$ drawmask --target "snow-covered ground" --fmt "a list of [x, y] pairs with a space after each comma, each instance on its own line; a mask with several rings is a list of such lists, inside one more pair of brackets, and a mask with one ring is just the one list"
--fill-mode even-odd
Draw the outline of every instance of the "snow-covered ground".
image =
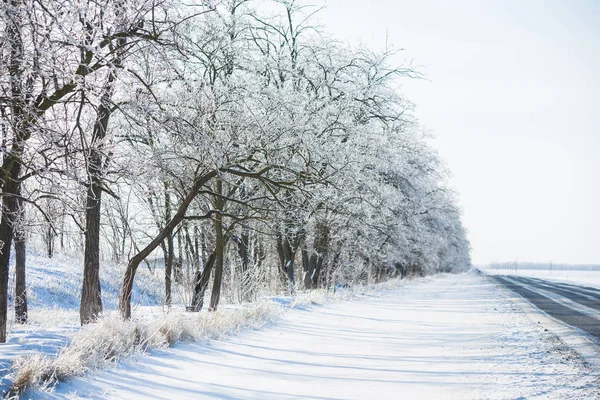
[[[36, 309], [55, 308], [65, 310], [78, 310], [82, 284], [83, 258], [68, 256], [58, 254], [51, 258], [35, 253], [27, 253], [27, 268], [28, 306], [34, 313]], [[156, 305], [164, 303], [164, 280], [160, 273], [151, 274], [146, 267], [142, 265], [137, 272], [132, 299], [133, 305]], [[121, 280], [125, 266], [111, 261], [103, 261], [100, 274], [103, 304], [105, 309], [111, 310], [117, 308]], [[11, 263], [9, 283], [9, 287], [14, 292], [14, 264]], [[11, 292], [9, 296], [9, 304], [11, 303], [15, 293]]]
[[550, 267], [546, 269], [533, 269], [512, 267], [514, 268], [507, 267], [501, 269], [481, 268], [486, 274], [495, 275], [508, 275], [530, 277], [568, 283], [578, 285], [588, 286], [600, 288], [600, 270], [596, 271], [573, 270], [567, 269], [563, 270]]
[[[14, 298], [14, 269], [11, 264], [9, 280], [9, 319], [7, 344], [0, 344], [0, 392], [5, 389], [6, 381], [4, 377], [9, 371], [11, 360], [32, 351], [53, 355], [68, 343], [73, 332], [79, 329], [79, 305], [82, 282], [83, 260], [79, 257], [71, 257], [59, 254], [51, 258], [30, 251], [27, 255], [28, 314], [29, 323], [25, 325], [14, 324], [12, 303]], [[164, 281], [159, 271], [152, 275], [147, 268], [140, 268], [135, 282], [132, 303], [135, 309], [144, 308], [144, 312], [164, 316]], [[117, 309], [120, 279], [124, 266], [104, 260], [101, 270], [101, 283], [104, 309], [108, 312]]]
[[183, 344], [121, 363], [115, 369], [102, 371], [61, 384], [51, 393], [42, 395], [47, 398], [83, 397], [125, 399], [130, 398], [181, 399], [185, 398], [260, 399], [312, 398], [317, 399], [380, 399], [384, 398], [455, 399], [533, 399], [598, 398], [598, 372], [584, 361], [551, 332], [538, 323], [537, 315], [525, 312], [511, 299], [512, 295], [483, 275], [463, 274], [426, 278], [392, 291], [382, 292], [355, 300], [287, 312], [283, 319], [264, 329], [202, 344]]

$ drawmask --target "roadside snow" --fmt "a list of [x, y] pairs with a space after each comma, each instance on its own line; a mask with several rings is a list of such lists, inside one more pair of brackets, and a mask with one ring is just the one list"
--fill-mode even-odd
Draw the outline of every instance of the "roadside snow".
[[267, 328], [207, 344], [181, 345], [122, 363], [113, 370], [106, 370], [58, 385], [54, 393], [43, 393], [44, 398], [82, 397], [180, 399], [184, 398], [265, 399], [313, 398], [322, 399], [418, 398], [422, 399], [591, 398], [600, 395], [593, 386], [598, 374], [554, 335], [533, 320], [496, 284], [484, 276], [465, 274], [427, 278], [396, 290], [322, 307], [289, 311], [281, 321]]

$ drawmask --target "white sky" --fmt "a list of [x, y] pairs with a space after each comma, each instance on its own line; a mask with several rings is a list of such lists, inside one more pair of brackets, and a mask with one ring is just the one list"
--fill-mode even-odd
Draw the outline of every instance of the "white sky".
[[564, 1], [560, 0], [489, 1], [443, 0], [314, 0], [312, 4], [328, 4], [318, 17], [328, 31], [340, 38], [352, 42], [359, 40], [374, 48], [384, 48], [387, 33], [389, 43], [405, 50], [399, 60], [410, 59], [425, 72], [428, 80], [408, 82], [404, 85], [407, 97], [417, 104], [417, 114], [422, 124], [435, 132], [437, 148], [453, 172], [452, 185], [458, 190], [472, 247], [473, 262], [477, 264], [499, 261], [526, 261], [564, 263], [600, 263], [600, 2], [593, 0]]

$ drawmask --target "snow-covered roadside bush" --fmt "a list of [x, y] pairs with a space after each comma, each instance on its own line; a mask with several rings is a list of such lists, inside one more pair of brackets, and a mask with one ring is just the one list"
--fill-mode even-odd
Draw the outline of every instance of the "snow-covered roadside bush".
[[47, 375], [51, 370], [51, 360], [43, 354], [38, 353], [16, 359], [13, 365], [14, 374], [12, 390], [6, 398], [18, 398], [18, 394], [37, 385], [41, 385], [48, 380], [49, 376]]
[[108, 367], [125, 357], [142, 353], [149, 350], [169, 347], [179, 342], [190, 342], [216, 339], [248, 329], [257, 329], [278, 318], [283, 313], [283, 308], [271, 302], [262, 301], [243, 308], [225, 309], [210, 313], [193, 314], [185, 313], [177, 313], [147, 322], [138, 320], [124, 321], [115, 315], [103, 317], [96, 323], [83, 328], [74, 335], [69, 346], [65, 347], [55, 358], [48, 357], [41, 353], [34, 353], [15, 360], [10, 378], [13, 383], [11, 393], [16, 397], [28, 390], [49, 388], [61, 381], [82, 375], [91, 370]]
[[375, 285], [371, 287], [360, 285], [340, 288], [336, 290], [316, 289], [300, 292], [297, 293], [291, 304], [291, 308], [300, 308], [313, 305], [321, 305], [333, 301], [349, 300], [365, 292], [366, 291], [376, 289]]
[[338, 286], [335, 290], [321, 289], [315, 289], [296, 293], [294, 300], [290, 303], [291, 308], [299, 308], [307, 306], [325, 304], [334, 301], [340, 301], [353, 299], [360, 295], [373, 293], [380, 290], [394, 290], [400, 288], [414, 278], [395, 278], [382, 282], [365, 285], [361, 284]]
[[[215, 312], [201, 313], [172, 313], [149, 321], [138, 319], [123, 321], [115, 313], [101, 318], [97, 323], [83, 327], [74, 335], [69, 346], [64, 348], [55, 359], [40, 353], [34, 353], [16, 360], [13, 365], [13, 371], [10, 377], [13, 383], [12, 394], [17, 397], [24, 392], [31, 389], [47, 389], [64, 380], [82, 375], [91, 370], [109, 367], [125, 357], [143, 353], [149, 350], [166, 348], [180, 342], [197, 342], [220, 339], [227, 335], [235, 334], [245, 330], [258, 329], [280, 317], [287, 308], [273, 301], [263, 300], [244, 307], [222, 309]], [[296, 293], [288, 308], [302, 308], [314, 305], [322, 305], [332, 302], [349, 300], [361, 295], [398, 289], [412, 280], [396, 278], [385, 282], [336, 288], [336, 290], [317, 289]]]

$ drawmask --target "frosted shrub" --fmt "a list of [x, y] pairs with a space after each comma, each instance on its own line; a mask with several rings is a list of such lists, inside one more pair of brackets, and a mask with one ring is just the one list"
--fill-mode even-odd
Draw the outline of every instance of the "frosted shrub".
[[[223, 309], [214, 312], [192, 313], [171, 313], [150, 321], [138, 320], [124, 321], [115, 315], [102, 317], [97, 323], [82, 327], [72, 338], [70, 345], [66, 347], [53, 359], [45, 357], [41, 354], [34, 354], [16, 360], [12, 367], [13, 393], [17, 394], [29, 389], [51, 387], [55, 382], [85, 374], [89, 370], [103, 368], [116, 362], [123, 357], [142, 353], [149, 350], [169, 347], [179, 342], [188, 342], [220, 339], [227, 335], [235, 334], [247, 329], [259, 329], [279, 318], [284, 311], [284, 307], [272, 301], [263, 300], [244, 307]], [[368, 286], [356, 285], [340, 288], [336, 290], [318, 289], [297, 293], [290, 307], [295, 308], [350, 299], [358, 295], [377, 290], [393, 290], [405, 284], [406, 280], [395, 279], [382, 283]]]
[[189, 318], [181, 314], [172, 314], [160, 319], [152, 321], [148, 324], [147, 331], [147, 338], [143, 348], [159, 348], [168, 347], [178, 342], [190, 342], [196, 340], [197, 334], [195, 331], [197, 329]]
[[291, 305], [292, 308], [297, 308], [314, 305], [320, 305], [325, 304], [331, 301], [342, 301], [351, 299], [364, 292], [367, 288], [361, 285], [355, 285], [347, 287], [340, 287], [335, 290], [329, 289], [314, 289], [297, 293]]
[[96, 323], [84, 327], [73, 336], [71, 343], [60, 352], [56, 358], [52, 359], [36, 353], [16, 360], [13, 366], [13, 393], [18, 394], [28, 389], [49, 387], [59, 381], [82, 375], [91, 370], [105, 367], [126, 356], [142, 353], [147, 350], [169, 347], [179, 342], [187, 342], [216, 339], [248, 329], [258, 329], [278, 318], [283, 311], [282, 307], [270, 302], [263, 301], [241, 308], [220, 310], [215, 312], [195, 314], [183, 313], [171, 314], [148, 322], [140, 321], [124, 321], [115, 315], [102, 318]]
[[414, 279], [409, 277], [410, 278], [403, 278], [405, 279], [397, 278], [391, 279], [386, 281], [375, 284], [375, 288], [383, 290], [392, 290], [397, 289], [402, 286], [406, 284], [407, 280], [409, 280]]
[[41, 382], [47, 381], [51, 378], [53, 369], [51, 360], [46, 357], [42, 354], [34, 354], [17, 359], [13, 365], [13, 369], [15, 372], [13, 375], [13, 384], [12, 391], [15, 395], [36, 386]]
[[121, 358], [137, 351], [146, 340], [145, 328], [134, 322], [124, 322], [115, 316], [101, 318], [96, 324], [85, 326], [73, 336], [70, 345], [62, 349], [55, 359], [50, 359], [40, 354], [34, 354], [17, 359], [13, 365], [13, 392], [17, 394], [32, 388], [50, 386], [56, 382], [76, 376], [80, 376], [92, 369], [100, 368]]
[[103, 364], [113, 362], [124, 355], [132, 353], [144, 338], [140, 336], [140, 329], [135, 322], [124, 322], [115, 316], [101, 318], [95, 325], [88, 325], [75, 334], [70, 345], [60, 352], [54, 363], [57, 378], [61, 379], [81, 375], [90, 369], [101, 368]]
[[296, 308], [318, 304], [322, 304], [326, 303], [330, 295], [326, 289], [314, 289], [310, 290], [296, 293], [295, 297], [291, 305], [292, 308]]
[[219, 339], [228, 334], [233, 334], [246, 329], [258, 329], [278, 318], [283, 312], [283, 308], [276, 304], [266, 301], [262, 301], [248, 307], [233, 309], [227, 309], [205, 314], [199, 314], [197, 322], [202, 339], [210, 340]]

